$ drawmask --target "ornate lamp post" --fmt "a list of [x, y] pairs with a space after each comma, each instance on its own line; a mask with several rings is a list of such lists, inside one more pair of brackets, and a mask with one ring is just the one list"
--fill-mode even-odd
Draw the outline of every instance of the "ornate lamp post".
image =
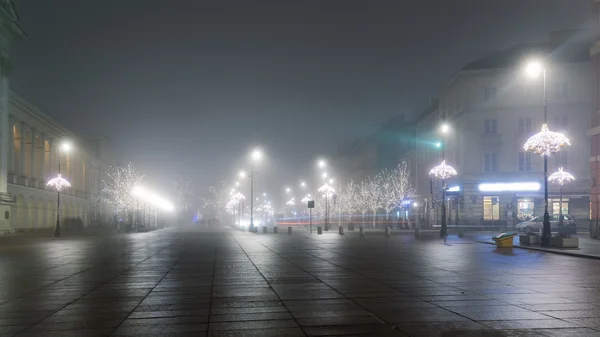
[[234, 201], [235, 205], [237, 205], [240, 210], [240, 212], [238, 216], [239, 218], [239, 224], [241, 227], [241, 203], [246, 199], [245, 196], [238, 191], [238, 192], [233, 195], [231, 199], [232, 200]]
[[325, 229], [328, 230], [328, 201], [335, 193], [335, 189], [327, 184], [327, 182], [317, 190], [319, 193], [323, 193], [323, 197], [325, 198]]
[[530, 137], [523, 146], [524, 150], [536, 153], [542, 156], [544, 160], [544, 208], [543, 225], [541, 243], [542, 246], [549, 246], [551, 236], [550, 219], [548, 209], [548, 157], [557, 152], [566, 145], [570, 145], [569, 139], [564, 135], [560, 133], [550, 131], [547, 124], [547, 104], [546, 75], [546, 68], [541, 62], [535, 61], [529, 63], [526, 68], [528, 75], [532, 77], [537, 77], [541, 72], [543, 75], [543, 104], [544, 122], [540, 132]]
[[457, 171], [452, 167], [446, 164], [444, 159], [440, 164], [431, 169], [429, 173], [432, 176], [442, 180], [442, 202], [441, 206], [442, 214], [442, 221], [440, 235], [445, 241], [447, 236], [446, 210], [445, 191], [446, 191], [445, 180], [457, 175]]
[[575, 180], [574, 176], [569, 173], [565, 171], [560, 167], [558, 171], [550, 175], [548, 179], [549, 183], [560, 184], [560, 199], [559, 204], [560, 202], [559, 211], [559, 228], [562, 230], [564, 220], [563, 211], [563, 186], [565, 183], [569, 183]]
[[[254, 230], [254, 218], [253, 216], [254, 208], [253, 204], [254, 200], [254, 181], [253, 177], [255, 172], [253, 167], [255, 162], [259, 161], [262, 157], [262, 152], [257, 149], [252, 151], [251, 155], [250, 166], [250, 223], [249, 230], [252, 231]], [[240, 177], [245, 177], [246, 175], [244, 171], [240, 172]]]
[[291, 199], [285, 203], [287, 204], [285, 205], [289, 206], [290, 210], [290, 214], [291, 216], [293, 215], [293, 211], [292, 209], [295, 204], [294, 199], [293, 197], [292, 199]]
[[69, 143], [64, 142], [59, 146], [58, 161], [58, 176], [48, 181], [47, 186], [54, 187], [57, 191], [57, 218], [54, 236], [59, 237], [61, 236], [60, 219], [60, 194], [61, 190], [71, 187], [70, 183], [66, 179], [62, 178], [61, 173], [61, 156], [63, 152], [68, 152], [71, 147]]

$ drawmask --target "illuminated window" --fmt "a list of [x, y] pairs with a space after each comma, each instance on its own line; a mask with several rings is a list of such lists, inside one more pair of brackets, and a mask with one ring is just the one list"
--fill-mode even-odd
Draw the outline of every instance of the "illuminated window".
[[483, 196], [483, 217], [485, 221], [499, 220], [500, 216], [499, 200], [499, 196]]
[[524, 221], [533, 218], [534, 213], [534, 202], [532, 198], [518, 198], [517, 201], [517, 216], [519, 220]]
[[[550, 199], [550, 202], [552, 213], [556, 215], [560, 214], [560, 198], [552, 198], [554, 199]], [[563, 197], [562, 204], [562, 205], [563, 211], [562, 209], [563, 214], [569, 214], [569, 198], [567, 198]]]

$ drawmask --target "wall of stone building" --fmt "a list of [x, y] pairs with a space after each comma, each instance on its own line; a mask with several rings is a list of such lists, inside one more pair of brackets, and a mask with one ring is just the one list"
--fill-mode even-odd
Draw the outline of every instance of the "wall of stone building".
[[[61, 194], [61, 219], [80, 218], [85, 226], [89, 225], [92, 220], [108, 219], [111, 217], [103, 213], [110, 210], [97, 204], [102, 188], [101, 182], [102, 172], [111, 164], [102, 162], [94, 149], [90, 149], [87, 142], [81, 140], [30, 104], [15, 94], [11, 94], [10, 136], [14, 140], [9, 143], [8, 186], [9, 192], [16, 197], [16, 203], [10, 207], [11, 213], [11, 227], [17, 229], [39, 228], [54, 225], [56, 221], [56, 192], [46, 185], [47, 181], [57, 175], [58, 165], [59, 144], [64, 139], [68, 140], [73, 148], [71, 152], [61, 155], [61, 174], [73, 185]], [[111, 152], [105, 149], [102, 157], [107, 159]]]

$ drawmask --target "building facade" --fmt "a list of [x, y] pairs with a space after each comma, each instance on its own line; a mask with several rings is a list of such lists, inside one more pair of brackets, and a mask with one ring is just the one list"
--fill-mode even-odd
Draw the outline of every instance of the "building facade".
[[[597, 233], [600, 226], [600, 161], [600, 83], [596, 82], [594, 86], [594, 94], [596, 98], [594, 108], [590, 112], [590, 127], [587, 133], [590, 138], [590, 157], [589, 157], [591, 176], [590, 201], [591, 212], [590, 213], [592, 231]], [[598, 30], [595, 33], [595, 40], [590, 50], [590, 54], [595, 68], [594, 71], [596, 78], [600, 78], [600, 1], [594, 0], [594, 6], [596, 18], [596, 26]]]
[[1, 1], [0, 6], [0, 175], [0, 234], [23, 230], [33, 230], [55, 226], [57, 211], [57, 193], [46, 186], [47, 181], [58, 174], [59, 145], [64, 141], [71, 142], [72, 152], [62, 154], [61, 160], [63, 177], [70, 181], [72, 187], [61, 193], [61, 218], [66, 219], [72, 218], [81, 219], [82, 225], [89, 225], [93, 220], [105, 221], [110, 213], [109, 207], [101, 202], [102, 179], [109, 166], [116, 165], [116, 157], [106, 139], [88, 140], [78, 137], [9, 89], [8, 81], [10, 66], [10, 43], [25, 36], [17, 23], [18, 17], [11, 1]]
[[[447, 204], [449, 224], [513, 227], [519, 221], [543, 214], [544, 205], [543, 172], [543, 160], [540, 156], [523, 151], [523, 145], [528, 138], [541, 130], [543, 122], [543, 82], [541, 77], [537, 79], [526, 78], [522, 69], [526, 60], [535, 56], [545, 60], [547, 73], [548, 123], [550, 130], [565, 133], [573, 145], [549, 158], [548, 170], [549, 174], [563, 167], [576, 177], [576, 181], [563, 187], [563, 212], [574, 215], [582, 226], [587, 226], [590, 211], [588, 191], [591, 183], [589, 161], [589, 140], [584, 132], [589, 124], [589, 115], [594, 109], [592, 66], [584, 43], [571, 35], [570, 39], [553, 40], [547, 43], [521, 45], [468, 64], [454, 76], [438, 95], [438, 102], [418, 117], [415, 150], [411, 154], [415, 169], [415, 183], [420, 199], [434, 200], [433, 213], [429, 215], [433, 224], [440, 222], [439, 206], [442, 201]], [[458, 176], [448, 181], [449, 195], [445, 201], [441, 200], [441, 182], [428, 176], [429, 169], [443, 160], [458, 170]], [[559, 186], [549, 185], [549, 213], [559, 214]], [[449, 132], [440, 134], [440, 126], [444, 123], [449, 124]]]
[[[14, 93], [9, 94], [9, 139], [13, 140], [8, 146], [8, 191], [14, 200], [11, 210], [12, 215], [11, 227], [15, 230], [28, 230], [45, 227], [52, 227], [56, 222], [56, 192], [46, 185], [49, 179], [57, 176], [59, 155], [61, 162], [61, 174], [73, 185], [61, 194], [61, 215], [63, 219], [76, 218], [81, 219], [84, 225], [89, 225], [93, 220], [106, 221], [110, 210], [101, 200], [102, 181], [109, 167], [117, 164], [109, 143], [105, 140], [84, 140], [69, 131]], [[71, 146], [71, 151], [60, 153], [59, 148], [62, 141], [68, 141]]]

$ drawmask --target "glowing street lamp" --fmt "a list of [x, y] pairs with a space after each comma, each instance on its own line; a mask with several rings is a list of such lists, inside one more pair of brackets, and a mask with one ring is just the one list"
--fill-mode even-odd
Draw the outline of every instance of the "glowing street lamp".
[[58, 156], [58, 176], [48, 181], [47, 186], [55, 188], [57, 191], [57, 218], [54, 236], [59, 237], [61, 236], [60, 219], [60, 194], [61, 190], [71, 187], [70, 183], [66, 179], [62, 178], [61, 173], [61, 157], [62, 153], [70, 152], [71, 148], [70, 143], [66, 142], [62, 142], [59, 147]]
[[544, 207], [543, 224], [541, 243], [542, 246], [549, 246], [551, 236], [550, 219], [548, 209], [548, 157], [559, 151], [565, 146], [570, 145], [570, 141], [567, 137], [560, 133], [550, 131], [547, 124], [547, 103], [546, 74], [546, 69], [543, 63], [538, 60], [533, 60], [526, 65], [525, 71], [531, 78], [537, 78], [541, 73], [543, 76], [543, 105], [544, 121], [540, 132], [530, 137], [523, 146], [524, 150], [536, 153], [542, 156], [544, 160], [544, 189], [545, 187], [544, 198], [545, 203]]
[[324, 159], [320, 159], [318, 162], [318, 167], [322, 169], [326, 167], [326, 161]]
[[445, 134], [449, 132], [450, 130], [450, 126], [447, 124], [445, 123], [441, 125], [440, 130], [441, 132]]
[[254, 149], [256, 150], [253, 150], [250, 156], [251, 157], [250, 164], [250, 200], [250, 225], [249, 227], [250, 231], [254, 231], [254, 224], [253, 219], [254, 221], [253, 213], [254, 209], [253, 205], [254, 197], [253, 189], [254, 191], [254, 185], [253, 181], [254, 181], [253, 177], [255, 172], [253, 168], [254, 163], [259, 161], [262, 157], [262, 152], [258, 149]]
[[567, 172], [563, 170], [563, 167], [560, 167], [558, 171], [550, 175], [548, 179], [550, 183], [558, 184], [560, 186], [559, 217], [559, 226], [562, 231], [564, 219], [563, 212], [563, 186], [565, 183], [569, 183], [575, 180], [574, 176]]
[[447, 234], [446, 211], [445, 193], [446, 191], [445, 180], [449, 179], [457, 175], [457, 171], [452, 167], [446, 164], [445, 160], [443, 160], [440, 165], [436, 166], [430, 170], [429, 175], [442, 180], [442, 197], [441, 210], [442, 222], [441, 227], [440, 236], [446, 240]]

